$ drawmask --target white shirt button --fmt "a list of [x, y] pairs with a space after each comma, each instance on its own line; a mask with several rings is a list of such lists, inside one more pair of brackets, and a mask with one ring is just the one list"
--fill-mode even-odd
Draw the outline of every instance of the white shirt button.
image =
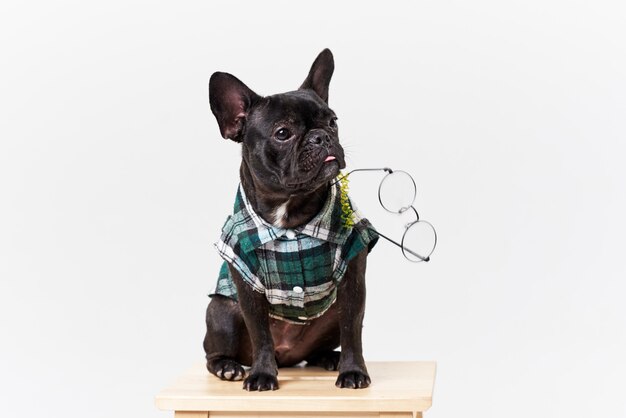
[[295, 286], [293, 289], [294, 292], [297, 293], [301, 293], [303, 292], [303, 288], [299, 286]]
[[296, 233], [292, 230], [287, 230], [285, 234], [285, 236], [289, 239], [294, 239], [296, 237]]

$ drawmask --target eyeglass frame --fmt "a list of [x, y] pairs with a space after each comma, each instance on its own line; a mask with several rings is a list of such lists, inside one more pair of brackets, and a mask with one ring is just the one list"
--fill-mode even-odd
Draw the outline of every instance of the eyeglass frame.
[[[387, 212], [400, 215], [409, 210], [409, 209], [413, 209], [417, 219], [416, 220], [405, 225], [405, 230], [402, 236], [401, 242], [399, 243], [388, 237], [376, 230], [376, 234], [384, 238], [388, 241], [401, 248], [404, 257], [409, 261], [414, 263], [430, 261], [430, 256], [435, 250], [437, 243], [437, 234], [435, 228], [430, 222], [420, 219], [418, 211], [413, 204], [417, 195], [417, 187], [413, 178], [408, 172], [401, 170], [395, 170], [395, 171], [388, 167], [382, 168], [367, 168], [355, 169], [350, 171], [344, 175], [344, 178], [357, 171], [384, 171], [387, 173], [380, 182], [378, 189], [378, 198], [381, 205]], [[406, 174], [412, 182], [414, 190], [414, 197], [411, 205], [402, 208], [398, 211], [392, 211], [384, 205], [381, 195], [381, 189], [386, 178], [395, 172]], [[404, 246], [405, 237], [410, 228], [420, 222], [426, 224], [432, 229], [434, 236], [434, 243], [432, 248], [428, 255], [424, 257]], [[413, 260], [407, 256], [407, 252], [420, 259], [421, 260]]]

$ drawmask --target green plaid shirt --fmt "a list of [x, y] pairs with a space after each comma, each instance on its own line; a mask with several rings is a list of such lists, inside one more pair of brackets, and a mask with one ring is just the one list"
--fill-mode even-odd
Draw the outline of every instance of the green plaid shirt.
[[336, 301], [337, 286], [345, 274], [349, 261], [365, 248], [370, 252], [379, 237], [367, 219], [363, 219], [350, 201], [354, 214], [354, 226], [347, 228], [342, 219], [341, 194], [340, 185], [332, 185], [328, 198], [320, 212], [307, 224], [291, 230], [281, 228], [266, 222], [254, 211], [240, 185], [236, 198], [233, 214], [226, 219], [219, 241], [215, 245], [221, 257], [225, 260], [220, 269], [216, 290], [210, 296], [217, 294], [237, 300], [237, 292], [228, 268], [228, 262], [240, 273], [244, 281], [256, 291], [264, 293], [270, 304], [270, 315], [275, 318], [301, 324], [320, 316]]

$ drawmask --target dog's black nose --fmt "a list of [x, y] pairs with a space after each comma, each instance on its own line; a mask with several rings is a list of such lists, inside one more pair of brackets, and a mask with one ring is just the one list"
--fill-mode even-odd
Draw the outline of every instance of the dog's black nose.
[[323, 142], [322, 137], [321, 135], [314, 135], [308, 138], [308, 142], [309, 144], [318, 145], [322, 143]]
[[308, 144], [315, 145], [320, 145], [324, 143], [328, 143], [330, 142], [330, 138], [327, 133], [323, 130], [319, 129], [318, 129], [311, 131], [307, 136], [306, 141]]

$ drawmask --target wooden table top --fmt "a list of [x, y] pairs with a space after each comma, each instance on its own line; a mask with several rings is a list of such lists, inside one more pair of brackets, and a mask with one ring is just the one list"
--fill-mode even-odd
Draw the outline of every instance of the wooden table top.
[[208, 373], [203, 363], [198, 364], [187, 371], [172, 384], [156, 396], [156, 404], [159, 409], [181, 411], [358, 411], [366, 412], [371, 411], [426, 411], [431, 405], [436, 369], [436, 362], [417, 361], [419, 362], [368, 362], [367, 366], [372, 382], [371, 386], [365, 389], [337, 389], [334, 384], [338, 373], [326, 371], [320, 368], [308, 367], [280, 368], [278, 377], [280, 387], [277, 391], [249, 392], [242, 389], [242, 381], [231, 382], [223, 381]]

